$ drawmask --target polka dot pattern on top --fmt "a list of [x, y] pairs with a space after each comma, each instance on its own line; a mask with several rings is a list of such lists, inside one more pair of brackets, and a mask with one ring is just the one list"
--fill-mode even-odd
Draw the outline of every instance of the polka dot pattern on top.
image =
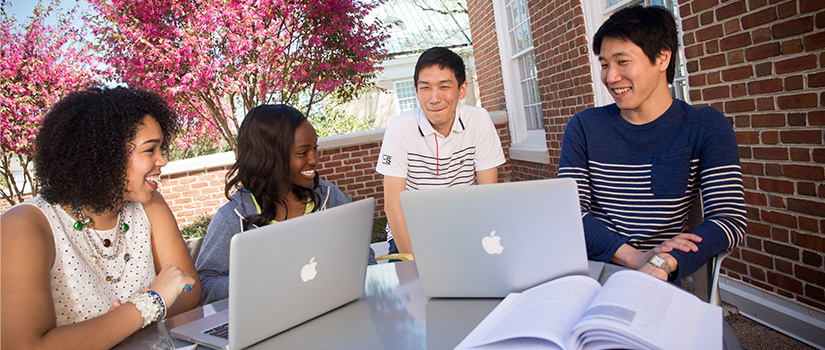
[[[106, 313], [116, 298], [125, 302], [133, 295], [148, 287], [156, 276], [151, 247], [151, 227], [147, 216], [141, 203], [126, 201], [122, 212], [123, 222], [129, 226], [122, 239], [120, 254], [113, 259], [95, 258], [95, 248], [91, 246], [86, 234], [73, 228], [75, 219], [58, 205], [50, 203], [38, 196], [24, 203], [38, 207], [47, 218], [52, 229], [55, 245], [55, 260], [51, 270], [51, 290], [55, 308], [57, 326], [71, 324], [95, 317]], [[113, 243], [120, 232], [118, 226], [108, 230], [90, 231], [91, 240], [105, 254], [114, 254], [117, 248], [114, 244], [104, 248], [102, 240], [109, 238]], [[119, 278], [119, 282], [106, 281], [107, 276]], [[125, 254], [129, 254], [129, 259], [124, 259]]]

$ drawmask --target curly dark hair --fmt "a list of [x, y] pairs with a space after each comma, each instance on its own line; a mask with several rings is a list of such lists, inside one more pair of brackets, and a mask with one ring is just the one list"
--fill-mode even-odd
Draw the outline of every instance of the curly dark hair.
[[137, 129], [146, 115], [152, 116], [159, 124], [165, 139], [161, 147], [165, 150], [179, 128], [177, 115], [163, 98], [154, 93], [134, 88], [117, 87], [113, 88], [91, 88], [71, 93], [53, 105], [42, 121], [42, 125], [35, 141], [34, 163], [42, 197], [50, 202], [75, 207], [86, 207], [97, 213], [116, 209], [121, 206], [127, 185], [126, 172], [128, 160], [133, 147], [129, 142], [136, 137]]
[[[252, 224], [260, 227], [268, 224], [276, 217], [276, 202], [288, 208], [285, 198], [278, 192], [286, 185], [290, 185], [290, 189], [298, 198], [311, 199], [317, 204], [319, 200], [314, 190], [292, 184], [289, 173], [290, 152], [293, 145], [295, 131], [301, 123], [308, 122], [304, 115], [293, 107], [282, 104], [275, 105], [260, 105], [250, 110], [244, 118], [238, 134], [238, 152], [236, 162], [226, 174], [225, 196], [230, 199], [230, 191], [241, 186], [254, 195], [261, 209], [261, 214], [244, 218], [245, 228]], [[318, 185], [318, 178], [316, 174], [313, 187]]]

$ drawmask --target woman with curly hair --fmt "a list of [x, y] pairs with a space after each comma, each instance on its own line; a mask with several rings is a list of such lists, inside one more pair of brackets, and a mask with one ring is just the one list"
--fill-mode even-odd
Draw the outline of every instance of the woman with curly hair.
[[159, 96], [142, 90], [124, 88], [104, 89], [95, 88], [70, 94], [54, 105], [45, 117], [35, 143], [35, 171], [40, 183], [40, 195], [14, 207], [2, 215], [0, 233], [2, 292], [2, 349], [104, 349], [112, 347], [146, 325], [197, 306], [200, 299], [200, 283], [172, 213], [157, 189], [161, 167], [167, 163], [161, 153], [178, 128], [175, 114]]
[[[203, 282], [203, 303], [208, 303], [228, 297], [230, 240], [234, 235], [246, 230], [297, 217], [316, 211], [348, 203], [346, 196], [333, 184], [319, 179], [315, 169], [318, 163], [317, 144], [318, 139], [315, 130], [300, 111], [287, 105], [259, 105], [248, 112], [239, 130], [237, 160], [227, 174], [226, 179], [225, 195], [230, 201], [221, 207], [212, 219], [208, 228], [196, 264], [197, 270]], [[370, 250], [369, 262], [374, 263], [374, 252]]]

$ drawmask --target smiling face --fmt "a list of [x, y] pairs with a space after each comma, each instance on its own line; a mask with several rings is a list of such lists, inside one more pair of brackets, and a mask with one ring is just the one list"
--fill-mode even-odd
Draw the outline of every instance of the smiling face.
[[459, 100], [464, 99], [468, 84], [466, 81], [459, 85], [456, 77], [453, 71], [448, 68], [442, 68], [438, 65], [434, 65], [421, 69], [419, 73], [419, 79], [416, 85], [416, 95], [420, 106], [427, 117], [433, 128], [444, 136], [448, 136], [454, 121]]
[[643, 124], [656, 119], [668, 109], [671, 104], [672, 100], [667, 84], [667, 78], [666, 73], [671, 53], [665, 50], [657, 56], [653, 64], [641, 48], [634, 43], [617, 38], [605, 37], [602, 42], [599, 57], [601, 68], [601, 79], [621, 111], [621, 116], [633, 124]]
[[138, 126], [135, 138], [128, 142], [131, 150], [126, 171], [127, 184], [124, 199], [147, 204], [158, 187], [160, 174], [160, 168], [166, 165], [167, 161], [161, 154], [161, 147], [163, 140], [163, 134], [160, 126], [151, 115], [146, 115]]
[[317, 135], [314, 129], [309, 122], [304, 121], [295, 129], [294, 140], [290, 153], [289, 161], [290, 175], [292, 183], [302, 187], [309, 188], [313, 186], [313, 180], [315, 176], [315, 168], [318, 164], [317, 147]]

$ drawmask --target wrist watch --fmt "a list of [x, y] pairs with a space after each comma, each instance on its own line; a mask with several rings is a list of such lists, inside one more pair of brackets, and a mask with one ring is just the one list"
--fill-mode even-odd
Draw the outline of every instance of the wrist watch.
[[655, 255], [647, 262], [654, 266], [658, 268], [663, 269], [668, 276], [672, 273], [672, 269], [668, 262], [663, 258], [657, 255]]

